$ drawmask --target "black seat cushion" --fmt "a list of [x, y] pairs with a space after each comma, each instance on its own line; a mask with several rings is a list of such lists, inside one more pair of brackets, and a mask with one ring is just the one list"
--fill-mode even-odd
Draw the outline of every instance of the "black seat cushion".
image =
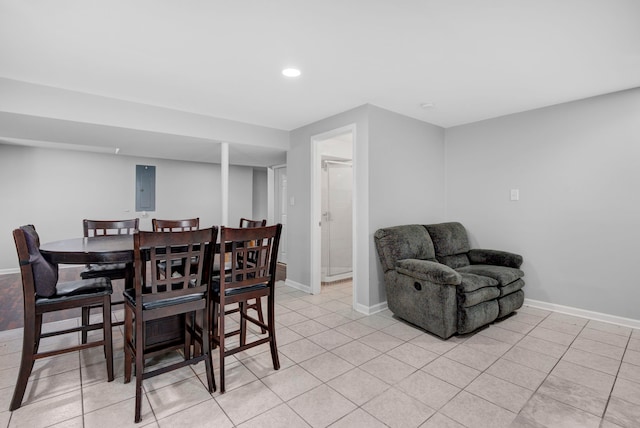
[[29, 255], [29, 261], [32, 267], [35, 289], [37, 296], [46, 297], [50, 297], [56, 294], [56, 285], [58, 281], [58, 269], [57, 265], [52, 264], [45, 260], [39, 250], [39, 237], [33, 226], [21, 226], [24, 233]]
[[[250, 286], [228, 289], [224, 292], [226, 296], [230, 296], [242, 293], [263, 289], [268, 287], [268, 283], [262, 283]], [[220, 287], [220, 283], [219, 279], [214, 278], [212, 282], [212, 292], [219, 296]]]
[[[156, 309], [169, 306], [200, 300], [204, 297], [204, 293], [195, 293], [193, 294], [171, 298], [163, 299], [143, 304], [143, 309], [146, 310]], [[134, 305], [136, 304], [136, 289], [126, 289], [122, 292], [125, 299]]]
[[112, 285], [109, 278], [94, 278], [58, 283], [56, 288], [56, 292], [53, 296], [45, 297], [39, 297], [35, 300], [37, 305], [58, 303], [63, 300], [68, 300], [84, 298], [88, 295], [108, 295], [112, 294]]

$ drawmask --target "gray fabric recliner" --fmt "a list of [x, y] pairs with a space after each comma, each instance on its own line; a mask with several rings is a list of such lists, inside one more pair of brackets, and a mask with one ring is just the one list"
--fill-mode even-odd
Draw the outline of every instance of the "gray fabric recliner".
[[504, 251], [471, 249], [465, 228], [459, 223], [452, 222], [432, 225], [406, 225], [380, 229], [373, 235], [384, 275], [388, 306], [395, 315], [445, 339], [456, 333], [464, 335], [507, 315], [522, 306], [524, 298], [522, 278], [524, 274], [519, 268], [522, 263], [522, 256]]

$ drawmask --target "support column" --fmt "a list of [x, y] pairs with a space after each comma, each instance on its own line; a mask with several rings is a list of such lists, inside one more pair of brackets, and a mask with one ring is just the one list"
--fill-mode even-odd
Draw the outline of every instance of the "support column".
[[222, 225], [229, 226], [228, 222], [229, 212], [229, 143], [225, 142], [221, 142], [221, 193]]

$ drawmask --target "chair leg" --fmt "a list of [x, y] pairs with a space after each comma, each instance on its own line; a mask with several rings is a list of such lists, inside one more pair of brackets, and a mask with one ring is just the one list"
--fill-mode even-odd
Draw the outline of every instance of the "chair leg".
[[[210, 338], [218, 338], [218, 304], [212, 301], [211, 306], [212, 306], [210, 318]], [[217, 345], [215, 340], [211, 340], [211, 349], [215, 349], [218, 345]]]
[[268, 298], [268, 332], [270, 339], [269, 343], [271, 352], [272, 360], [274, 366], [274, 370], [279, 370], [280, 366], [278, 353], [277, 350], [275, 330], [275, 317], [274, 313], [275, 305], [275, 301], [272, 293]]
[[35, 324], [30, 327], [25, 326], [23, 334], [23, 345], [20, 368], [18, 373], [18, 377], [9, 410], [13, 411], [21, 407], [22, 402], [30, 374], [32, 370], [34, 362], [34, 353], [37, 352], [40, 331], [37, 327], [37, 322], [33, 317], [30, 321]]
[[[194, 313], [187, 313], [183, 316], [185, 317], [184, 324], [184, 338], [183, 351], [184, 359], [187, 360], [192, 358], [191, 346], [195, 343], [191, 334], [191, 329], [196, 329], [196, 322]], [[194, 350], [194, 356], [195, 354], [195, 348]]]
[[[260, 322], [264, 323], [264, 318], [263, 314], [261, 298], [256, 298], [255, 305], [256, 310], [258, 314], [258, 318]], [[263, 327], [261, 327], [261, 333], [263, 334], [267, 333], [267, 330]]]
[[[85, 327], [89, 325], [90, 313], [90, 308], [91, 307], [87, 306], [86, 307], [82, 307], [82, 311], [81, 318], [82, 326]], [[81, 343], [86, 345], [87, 341], [88, 331], [84, 330], [81, 333]]]
[[114, 380], [113, 359], [113, 343], [112, 339], [111, 316], [111, 294], [104, 297], [103, 306], [103, 332], [104, 348], [106, 357], [108, 380], [110, 382]]
[[210, 321], [207, 317], [209, 309], [207, 308], [204, 312], [204, 316], [202, 321], [201, 340], [201, 351], [205, 356], [205, 365], [207, 377], [208, 386], [208, 390], [211, 394], [216, 391], [216, 387], [213, 369], [211, 345], [211, 340], [209, 328], [210, 328]]
[[132, 338], [133, 334], [132, 329], [132, 312], [130, 308], [125, 303], [125, 313], [124, 336], [124, 353], [125, 357], [124, 366], [124, 383], [129, 383], [131, 379], [132, 365], [132, 352], [130, 347], [132, 344]]
[[143, 334], [144, 324], [141, 320], [135, 319], [136, 326], [135, 339], [135, 350], [136, 358], [135, 365], [136, 387], [135, 412], [135, 418], [134, 420], [136, 423], [141, 421], [142, 386], [144, 366], [144, 338]]
[[246, 344], [247, 321], [246, 320], [247, 302], [239, 302], [240, 325], [240, 347]]
[[35, 337], [33, 345], [33, 352], [34, 354], [38, 353], [41, 335], [42, 327], [42, 315], [40, 314], [35, 316]]
[[225, 394], [225, 347], [224, 349], [225, 333], [224, 319], [225, 317], [224, 312], [224, 307], [222, 306], [222, 302], [220, 302], [217, 312], [218, 313], [217, 320], [217, 333], [219, 350], [220, 380], [220, 392]]

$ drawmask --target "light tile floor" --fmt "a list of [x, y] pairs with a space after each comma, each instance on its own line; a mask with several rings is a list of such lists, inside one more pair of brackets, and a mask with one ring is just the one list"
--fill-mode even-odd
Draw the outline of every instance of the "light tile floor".
[[[367, 317], [351, 310], [351, 285], [347, 283], [325, 287], [320, 295], [308, 295], [278, 283], [276, 317], [281, 370], [273, 371], [267, 344], [227, 359], [227, 393], [208, 394], [203, 384], [204, 368], [202, 363], [144, 381], [143, 421], [136, 426], [241, 427], [481, 427], [640, 427], [640, 331], [528, 307], [521, 308], [517, 314], [474, 334], [442, 341], [393, 317], [389, 311]], [[101, 349], [93, 349], [39, 361], [35, 366], [22, 407], [14, 412], [0, 411], [0, 427], [127, 427], [133, 424], [134, 383], [123, 385], [122, 330], [114, 329], [116, 381], [106, 383], [106, 371]], [[0, 331], [0, 409], [7, 409], [13, 392], [21, 346], [21, 330]]]

